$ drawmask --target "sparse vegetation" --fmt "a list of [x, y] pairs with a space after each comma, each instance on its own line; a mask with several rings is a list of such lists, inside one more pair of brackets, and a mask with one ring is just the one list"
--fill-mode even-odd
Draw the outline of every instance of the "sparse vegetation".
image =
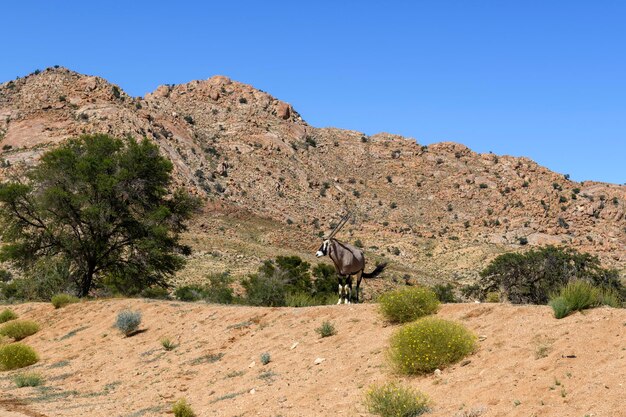
[[193, 302], [198, 301], [202, 299], [208, 295], [207, 291], [203, 286], [196, 284], [188, 285], [181, 286], [176, 288], [174, 295], [178, 300], [188, 302]]
[[571, 313], [576, 311], [580, 311], [602, 305], [607, 305], [611, 307], [621, 307], [621, 302], [614, 290], [597, 287], [586, 281], [578, 280], [570, 282], [551, 298], [549, 304], [552, 308], [557, 319], [565, 317]]
[[18, 388], [27, 387], [35, 387], [39, 386], [43, 384], [43, 379], [41, 375], [37, 373], [21, 373], [14, 376], [13, 379], [14, 382]]
[[487, 293], [485, 297], [485, 302], [490, 303], [499, 303], [500, 301], [500, 296], [499, 292], [495, 291], [494, 291]]
[[140, 311], [122, 310], [124, 311], [119, 312], [115, 323], [115, 327], [121, 331], [126, 337], [133, 335], [137, 330], [141, 322], [142, 315]]
[[163, 348], [167, 351], [171, 351], [178, 347], [178, 344], [174, 342], [169, 338], [167, 337], [165, 337], [161, 339], [160, 342]]
[[405, 325], [393, 334], [390, 341], [389, 357], [392, 363], [399, 372], [407, 374], [420, 374], [430, 372], [456, 362], [473, 352], [476, 347], [476, 336], [460, 324], [433, 317], [424, 317], [413, 323]]
[[188, 403], [186, 399], [179, 399], [172, 407], [172, 412], [175, 417], [195, 417], [196, 415]]
[[246, 291], [246, 295], [242, 302], [249, 305], [268, 306], [284, 306], [290, 303], [310, 302], [316, 300], [326, 305], [329, 294], [334, 294], [337, 286], [337, 279], [333, 268], [328, 265], [318, 265], [313, 270], [316, 280], [312, 281], [309, 269], [311, 265], [296, 256], [280, 256], [273, 260], [265, 261], [256, 274], [252, 274], [241, 282]]
[[458, 302], [454, 294], [454, 287], [449, 283], [445, 284], [437, 284], [430, 288], [435, 294], [438, 300], [442, 303], [453, 303]]
[[423, 316], [435, 313], [439, 305], [439, 301], [435, 293], [430, 289], [423, 287], [413, 287], [388, 292], [382, 295], [379, 299], [380, 310], [387, 320], [396, 323], [403, 323], [414, 320]]
[[18, 318], [18, 316], [16, 313], [9, 309], [4, 309], [0, 314], [0, 323], [4, 323]]
[[271, 361], [271, 356], [269, 353], [265, 352], [260, 355], [260, 360], [263, 365], [266, 365], [270, 363]]
[[57, 294], [52, 297], [51, 300], [52, 305], [57, 309], [64, 307], [70, 304], [79, 302], [81, 300], [77, 297], [72, 295], [61, 293], [62, 294]]
[[533, 249], [524, 253], [509, 253], [498, 256], [481, 273], [480, 286], [475, 293], [483, 300], [489, 292], [498, 292], [506, 295], [512, 303], [521, 304], [525, 303], [538, 304], [546, 304], [550, 296], [571, 280], [582, 280], [594, 285], [615, 291], [618, 296], [623, 298], [625, 290], [619, 279], [619, 273], [615, 270], [602, 268], [598, 258], [589, 254], [579, 252], [574, 249], [550, 246], [537, 249]]
[[11, 344], [0, 346], [0, 371], [4, 371], [18, 369], [26, 367], [38, 362], [39, 358], [36, 352], [30, 347], [21, 343], [11, 343]]
[[373, 386], [366, 392], [365, 404], [369, 412], [384, 417], [415, 417], [423, 414], [429, 411], [429, 400], [427, 396], [419, 391], [393, 383], [386, 383], [388, 384], [377, 386]]
[[315, 330], [322, 338], [331, 336], [336, 334], [336, 330], [334, 325], [332, 322], [328, 321], [324, 321], [320, 326], [321, 327], [316, 328]]
[[36, 333], [40, 330], [40, 326], [35, 322], [28, 320], [14, 320], [6, 323], [0, 328], [0, 336], [6, 336], [12, 338], [17, 341], [21, 340], [27, 337]]

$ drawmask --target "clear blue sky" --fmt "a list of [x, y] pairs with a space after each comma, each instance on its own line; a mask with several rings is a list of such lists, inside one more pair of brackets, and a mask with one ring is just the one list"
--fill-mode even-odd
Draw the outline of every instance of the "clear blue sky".
[[311, 125], [340, 127], [372, 133], [383, 131], [414, 137], [422, 145], [447, 140], [463, 143], [477, 151], [529, 156], [549, 168], [577, 179], [626, 183], [626, 2], [614, 1], [333, 1], [288, 2], [284, 1], [127, 1], [106, 1], [14, 1], [2, 3], [0, 80], [4, 81], [56, 64], [81, 72], [105, 77], [133, 95], [143, 95], [164, 83], [181, 83], [220, 74], [254, 85], [293, 105]]

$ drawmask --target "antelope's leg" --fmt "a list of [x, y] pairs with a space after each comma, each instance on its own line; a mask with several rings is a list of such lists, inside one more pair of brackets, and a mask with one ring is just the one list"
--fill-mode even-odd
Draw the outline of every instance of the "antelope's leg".
[[362, 278], [363, 270], [361, 270], [361, 271], [357, 273], [356, 288], [356, 294], [355, 296], [357, 305], [359, 302], [359, 293], [360, 285]]
[[339, 298], [337, 304], [337, 305], [341, 304], [343, 295], [342, 294], [342, 286], [340, 282], [338, 285], [338, 290]]
[[345, 285], [346, 293], [347, 303], [350, 304], [352, 300], [352, 276], [348, 276], [347, 279], [347, 284]]

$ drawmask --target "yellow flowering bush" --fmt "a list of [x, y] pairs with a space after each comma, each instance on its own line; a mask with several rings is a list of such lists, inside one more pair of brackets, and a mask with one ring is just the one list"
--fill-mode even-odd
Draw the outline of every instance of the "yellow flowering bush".
[[435, 313], [439, 305], [439, 301], [436, 295], [431, 289], [423, 287], [410, 287], [385, 293], [379, 299], [380, 310], [387, 320], [396, 323], [403, 323], [411, 321], [423, 316]]
[[390, 339], [389, 358], [399, 372], [407, 374], [418, 374], [431, 372], [438, 368], [440, 369], [459, 360], [473, 352], [477, 346], [477, 337], [462, 325], [457, 323], [433, 317], [425, 317], [402, 327], [395, 332]]
[[36, 333], [40, 330], [40, 326], [35, 322], [27, 320], [14, 320], [4, 324], [0, 329], [0, 336], [6, 336], [14, 339], [18, 341], [26, 337]]
[[39, 359], [37, 353], [29, 346], [19, 343], [12, 343], [4, 346], [0, 346], [0, 371], [12, 370], [22, 368], [36, 363]]
[[369, 412], [384, 417], [415, 417], [429, 411], [429, 400], [427, 396], [419, 391], [393, 383], [389, 383], [379, 386], [373, 386], [366, 392], [365, 404]]

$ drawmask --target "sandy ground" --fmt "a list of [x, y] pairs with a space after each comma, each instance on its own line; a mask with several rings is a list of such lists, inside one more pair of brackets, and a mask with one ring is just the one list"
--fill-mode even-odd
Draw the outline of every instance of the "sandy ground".
[[[384, 356], [389, 337], [397, 327], [384, 323], [373, 304], [300, 308], [262, 308], [223, 306], [189, 303], [120, 299], [79, 303], [55, 311], [50, 304], [34, 303], [12, 306], [21, 317], [36, 320], [43, 326], [41, 331], [23, 341], [38, 350], [42, 360], [27, 369], [44, 375], [45, 386], [17, 389], [11, 378], [17, 371], [0, 373], [0, 417], [113, 416], [131, 417], [171, 415], [171, 403], [185, 397], [199, 416], [370, 416], [362, 404], [364, 391], [373, 383], [397, 380], [428, 393], [433, 403], [430, 417], [519, 416], [626, 417], [626, 310], [602, 308], [556, 320], [548, 307], [489, 304], [444, 304], [437, 315], [463, 323], [480, 336], [480, 349], [466, 361], [443, 370], [441, 376], [399, 377], [390, 370]], [[143, 312], [142, 332], [126, 339], [112, 327], [118, 311], [127, 308]], [[335, 323], [337, 335], [321, 339], [315, 330], [325, 319]], [[161, 337], [168, 337], [180, 344], [175, 350], [165, 352], [160, 343]], [[272, 358], [268, 365], [261, 364], [260, 355], [266, 351]]]

